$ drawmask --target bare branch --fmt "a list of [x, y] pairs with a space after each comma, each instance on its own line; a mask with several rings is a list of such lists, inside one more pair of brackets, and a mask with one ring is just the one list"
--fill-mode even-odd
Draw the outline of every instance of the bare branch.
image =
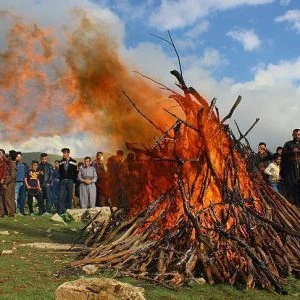
[[233, 113], [237, 107], [240, 103], [242, 99], [243, 98], [239, 95], [237, 99], [231, 109], [228, 115], [224, 117], [222, 121], [221, 122], [222, 125], [224, 122], [232, 117]]
[[164, 134], [164, 131], [150, 119], [141, 111], [131, 99], [126, 93], [127, 92], [123, 91], [122, 92], [124, 95], [129, 101], [139, 114], [143, 117], [152, 125], [159, 131]]

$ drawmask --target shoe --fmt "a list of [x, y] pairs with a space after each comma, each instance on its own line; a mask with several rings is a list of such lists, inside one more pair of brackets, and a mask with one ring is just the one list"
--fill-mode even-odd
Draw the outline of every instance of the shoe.
[[19, 213], [15, 215], [18, 216], [22, 216], [22, 217], [26, 214]]
[[51, 215], [47, 212], [40, 214], [43, 216], [47, 216]]
[[34, 213], [30, 213], [30, 216], [35, 216]]

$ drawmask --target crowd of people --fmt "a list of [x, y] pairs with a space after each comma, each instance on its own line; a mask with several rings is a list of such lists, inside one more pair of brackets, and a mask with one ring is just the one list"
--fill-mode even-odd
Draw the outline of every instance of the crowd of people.
[[[22, 159], [22, 153], [12, 150], [6, 155], [5, 150], [0, 149], [0, 217], [20, 215], [35, 215], [33, 200], [36, 199], [39, 215], [48, 215], [52, 213], [64, 214], [67, 209], [76, 208], [92, 208], [96, 206], [117, 205], [125, 208], [129, 207], [126, 203], [118, 200], [124, 198], [122, 189], [119, 183], [121, 174], [124, 164], [123, 158], [124, 152], [119, 149], [113, 157], [108, 158], [106, 166], [104, 163], [104, 157], [102, 152], [97, 152], [95, 160], [92, 161], [91, 157], [86, 156], [82, 162], [78, 163], [71, 157], [69, 148], [62, 148], [62, 160], [55, 160], [54, 165], [49, 163], [47, 153], [41, 153], [40, 157], [40, 161], [33, 160], [29, 167]], [[113, 191], [110, 193], [106, 192], [109, 190]]]
[[[111, 205], [128, 209], [129, 205], [129, 193], [138, 194], [144, 185], [145, 174], [145, 166], [139, 165], [134, 153], [129, 153], [125, 160], [123, 151], [119, 150], [104, 163], [104, 157], [102, 152], [97, 152], [95, 160], [87, 155], [82, 162], [78, 163], [71, 157], [69, 148], [62, 148], [62, 160], [55, 160], [54, 165], [49, 163], [47, 153], [41, 153], [39, 161], [33, 160], [30, 167], [22, 160], [22, 153], [11, 150], [6, 154], [4, 150], [0, 148], [0, 217], [20, 215], [35, 215], [34, 198], [37, 202], [38, 214], [45, 215], [53, 213], [64, 214], [67, 209], [76, 208], [92, 208], [96, 206], [104, 206]], [[283, 147], [277, 147], [275, 155], [271, 153], [264, 142], [259, 143], [257, 157], [257, 167], [259, 179], [263, 180], [277, 192], [283, 195], [296, 206], [300, 207], [300, 129], [294, 129], [292, 134], [293, 139], [285, 143]], [[130, 205], [134, 205], [134, 200]]]
[[273, 154], [268, 150], [265, 142], [259, 143], [257, 157], [258, 174], [261, 180], [264, 180], [269, 183], [274, 190], [282, 195], [298, 207], [300, 207], [300, 129], [294, 129], [292, 133], [293, 140], [287, 141], [283, 146], [278, 146], [275, 153]]

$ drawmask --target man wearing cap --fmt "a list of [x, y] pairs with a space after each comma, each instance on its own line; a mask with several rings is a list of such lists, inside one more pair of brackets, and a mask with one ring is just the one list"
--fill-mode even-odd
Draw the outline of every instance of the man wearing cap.
[[64, 148], [60, 151], [63, 153], [63, 157], [59, 164], [60, 189], [58, 207], [58, 214], [62, 214], [64, 213], [66, 209], [68, 209], [72, 208], [73, 188], [74, 181], [76, 180], [77, 176], [77, 164], [76, 160], [72, 159], [70, 156], [70, 149], [68, 148]]

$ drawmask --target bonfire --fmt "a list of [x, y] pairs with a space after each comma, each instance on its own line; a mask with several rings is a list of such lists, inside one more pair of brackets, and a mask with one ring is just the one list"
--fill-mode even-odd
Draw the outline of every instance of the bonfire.
[[251, 149], [246, 136], [256, 123], [244, 134], [238, 129], [240, 137], [236, 137], [226, 123], [242, 99], [239, 97], [227, 116], [221, 120], [214, 100], [209, 103], [193, 88], [187, 87], [181, 72], [175, 71], [170, 72], [176, 77], [181, 93], [173, 91], [171, 96], [178, 104], [184, 113], [184, 117], [165, 111], [175, 119], [167, 131], [163, 131], [140, 111], [131, 98], [124, 92], [125, 96], [139, 113], [162, 133], [148, 149], [127, 143], [127, 148], [135, 153], [136, 159], [132, 161], [126, 184], [130, 210], [126, 220], [120, 210], [113, 212], [110, 219], [100, 223], [92, 221], [85, 242], [88, 247], [72, 265], [76, 268], [89, 264], [95, 264], [101, 269], [117, 270], [119, 274], [152, 281], [165, 286], [174, 288], [182, 286], [185, 282], [202, 277], [210, 284], [218, 283], [243, 284], [248, 288], [259, 287], [284, 294], [284, 278], [291, 275], [299, 274], [300, 268], [299, 210], [263, 182], [256, 177], [255, 155]]

